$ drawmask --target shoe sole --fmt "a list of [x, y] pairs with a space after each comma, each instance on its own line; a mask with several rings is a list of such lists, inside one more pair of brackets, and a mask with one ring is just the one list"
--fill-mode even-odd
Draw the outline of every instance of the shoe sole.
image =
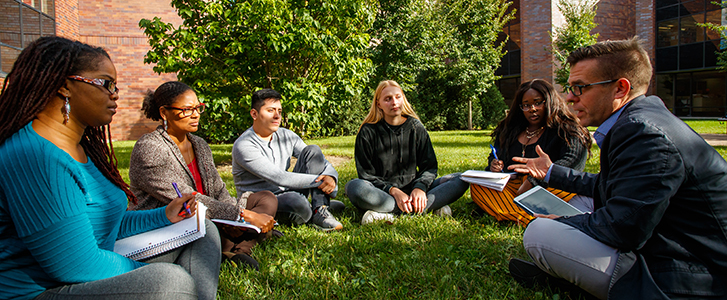
[[343, 227], [340, 223], [338, 226], [331, 228], [325, 228], [315, 224], [308, 224], [311, 226], [323, 232], [328, 232], [342, 230], [343, 228]]

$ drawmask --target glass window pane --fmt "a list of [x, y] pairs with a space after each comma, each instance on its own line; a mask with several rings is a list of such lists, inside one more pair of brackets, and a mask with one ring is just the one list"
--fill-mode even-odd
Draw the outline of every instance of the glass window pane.
[[725, 73], [714, 71], [698, 72], [693, 74], [692, 105], [692, 115], [703, 117], [721, 117], [725, 115]]
[[0, 42], [17, 47], [21, 47], [20, 30], [20, 8], [18, 3], [14, 1], [0, 1], [0, 15], [3, 19], [0, 23]]
[[673, 71], [678, 69], [678, 47], [671, 47], [669, 48], [662, 48], [656, 50], [656, 68], [657, 72], [662, 71]]
[[687, 73], [685, 74], [677, 74], [676, 78], [675, 91], [675, 95], [674, 114], [678, 116], [691, 116], [691, 74]]
[[517, 51], [512, 51], [510, 57], [510, 75], [516, 74], [520, 74], [521, 72], [521, 51], [519, 50], [515, 50]]
[[[712, 11], [708, 11], [706, 14], [706, 21], [707, 23], [711, 23], [717, 25], [721, 25], [723, 19], [721, 10], [716, 10]], [[710, 29], [706, 29], [706, 40], [715, 40], [720, 39], [720, 35], [719, 32]]]
[[11, 70], [15, 61], [19, 55], [20, 51], [10, 47], [0, 46], [0, 56], [2, 59], [0, 62], [1, 72], [9, 73]]
[[674, 97], [673, 93], [674, 75], [672, 74], [656, 74], [656, 95], [660, 97], [664, 102], [666, 106], [670, 111], [674, 112]]
[[679, 3], [679, 0], [658, 0], [660, 1], [655, 1], [656, 3], [656, 7], [659, 8], [667, 6], [672, 5]]
[[679, 47], [679, 69], [682, 70], [701, 68], [703, 67], [703, 60], [704, 54], [703, 43], [696, 43], [698, 44], [683, 45]]
[[657, 38], [657, 47], [663, 47], [674, 46], [678, 45], [678, 24], [676, 19], [667, 21], [659, 22], [657, 26], [658, 27]]
[[711, 41], [705, 42], [704, 58], [705, 62], [705, 67], [712, 67], [717, 66], [717, 56], [716, 52], [719, 48], [719, 40], [715, 40]]
[[695, 14], [680, 18], [680, 34], [680, 44], [688, 44], [698, 42], [704, 41], [704, 28], [697, 25], [697, 23], [704, 23], [704, 14]]
[[678, 17], [679, 6], [670, 6], [672, 7], [668, 7], [656, 10], [656, 15], [657, 21], [676, 18]]
[[32, 9], [24, 6], [22, 10], [23, 43], [23, 47], [27, 46], [33, 41], [40, 37], [40, 17], [39, 13]]
[[510, 25], [510, 30], [509, 32], [510, 36], [510, 40], [513, 44], [510, 46], [510, 50], [517, 50], [521, 49], [521, 45], [520, 24], [515, 24], [511, 26]]
[[680, 16], [685, 16], [690, 14], [699, 13], [705, 11], [704, 5], [705, 1], [703, 0], [695, 0], [693, 1], [683, 1], [680, 6], [681, 7], [680, 12]]
[[495, 72], [495, 75], [501, 76], [504, 75], [509, 75], [509, 59], [510, 53], [506, 53], [501, 59], [500, 66]]

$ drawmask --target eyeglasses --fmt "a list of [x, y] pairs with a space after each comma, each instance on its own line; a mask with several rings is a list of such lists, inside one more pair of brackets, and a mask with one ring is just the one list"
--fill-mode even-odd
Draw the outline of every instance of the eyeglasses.
[[540, 100], [542, 101], [535, 102], [532, 104], [520, 104], [519, 107], [524, 111], [529, 111], [534, 107], [541, 107], [544, 105], [544, 101]]
[[110, 80], [102, 79], [88, 78], [76, 75], [66, 77], [69, 79], [79, 81], [86, 83], [103, 87], [107, 89], [112, 95], [119, 92], [119, 88], [116, 86], [116, 82]]
[[198, 114], [202, 114], [205, 110], [206, 106], [204, 103], [200, 103], [198, 106], [186, 108], [181, 108], [170, 106], [163, 106], [168, 109], [173, 109], [180, 110], [183, 117], [188, 117], [192, 115], [195, 110]]
[[605, 84], [612, 83], [618, 81], [618, 79], [612, 79], [614, 80], [609, 80], [583, 85], [579, 85], [567, 86], [564, 88], [575, 96], [581, 96], [583, 92], [583, 88], [590, 86]]

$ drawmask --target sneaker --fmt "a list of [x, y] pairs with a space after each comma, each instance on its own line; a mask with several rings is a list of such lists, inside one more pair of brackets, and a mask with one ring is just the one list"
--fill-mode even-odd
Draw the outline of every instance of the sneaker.
[[343, 229], [342, 225], [328, 210], [327, 206], [323, 205], [318, 208], [314, 214], [311, 219], [310, 224], [320, 230], [326, 232]]
[[550, 287], [561, 292], [569, 293], [573, 299], [581, 299], [592, 300], [599, 299], [574, 284], [569, 282], [565, 279], [553, 277], [541, 269], [533, 263], [515, 258], [509, 261], [509, 269], [510, 275], [514, 278], [517, 283], [523, 287], [531, 289], [538, 285], [540, 288]]
[[392, 224], [395, 219], [394, 215], [390, 213], [384, 213], [378, 212], [371, 210], [367, 210], [363, 216], [361, 222], [362, 226], [373, 222], [379, 220], [383, 220], [388, 224]]
[[436, 210], [432, 213], [440, 217], [450, 217], [452, 216], [452, 212], [451, 208], [447, 205], [446, 205]]

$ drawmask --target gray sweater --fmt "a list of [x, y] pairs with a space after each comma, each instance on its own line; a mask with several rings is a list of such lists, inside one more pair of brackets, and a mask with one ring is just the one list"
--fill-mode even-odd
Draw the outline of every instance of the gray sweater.
[[[314, 181], [320, 175], [328, 175], [334, 177], [338, 182], [338, 174], [331, 164], [327, 161], [324, 171], [319, 175], [289, 172], [291, 156], [298, 158], [302, 150], [307, 146], [297, 134], [285, 128], [280, 128], [273, 134], [270, 142], [262, 140], [254, 131], [251, 126], [235, 141], [232, 151], [232, 171], [237, 192], [251, 191], [255, 192], [264, 190], [268, 190], [274, 193], [278, 193], [292, 189], [302, 189], [318, 187], [322, 183]], [[336, 190], [330, 195], [335, 198]]]
[[[171, 183], [176, 181], [181, 192], [185, 194], [196, 191], [194, 180], [177, 145], [173, 142], [165, 130], [160, 126], [155, 130], [142, 136], [135, 145], [131, 155], [129, 173], [131, 191], [136, 195], [139, 201], [137, 205], [130, 208], [136, 210], [143, 210], [166, 206], [169, 202], [178, 197]], [[236, 200], [228, 192], [214, 164], [213, 158], [210, 147], [203, 139], [192, 134], [187, 134], [188, 138], [192, 144], [203, 185], [206, 195], [198, 194], [195, 199], [205, 204], [208, 208], [208, 217], [231, 220], [235, 220], [239, 214], [239, 209], [246, 207], [246, 196]]]

